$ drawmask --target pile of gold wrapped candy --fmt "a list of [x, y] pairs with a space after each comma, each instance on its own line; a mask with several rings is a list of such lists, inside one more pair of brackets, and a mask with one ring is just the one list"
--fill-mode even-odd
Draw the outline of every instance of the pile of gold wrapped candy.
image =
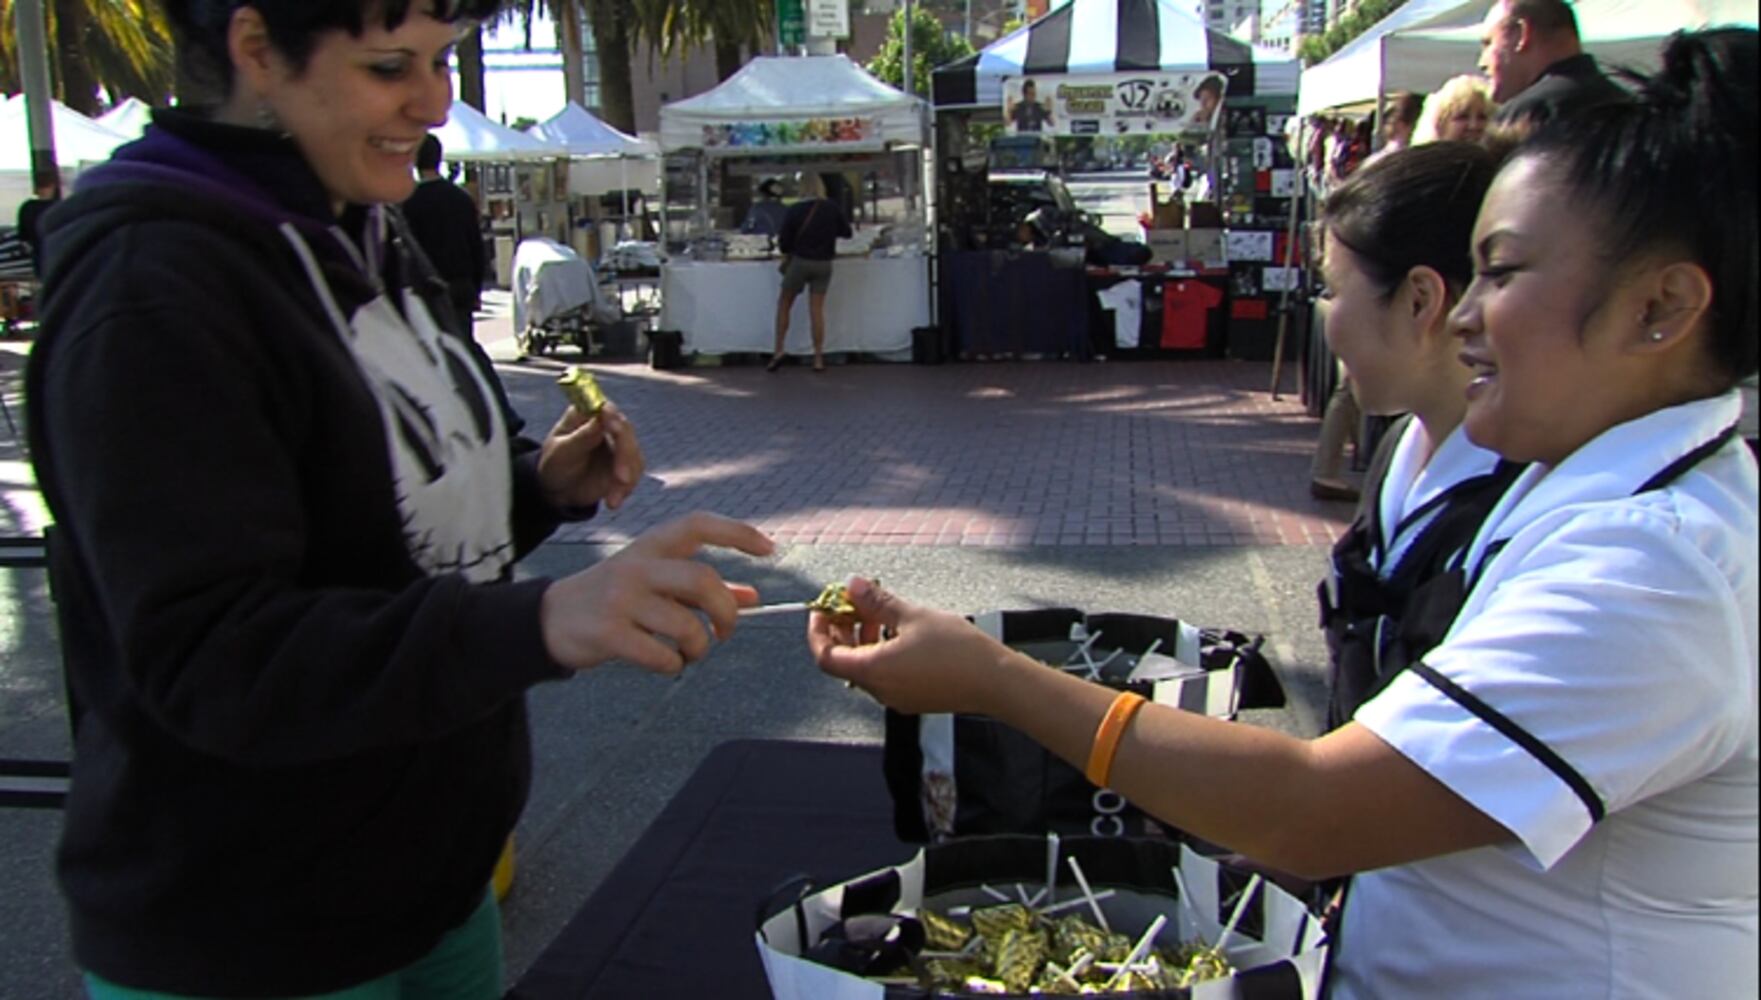
[[1155, 948], [1152, 942], [1163, 924], [1161, 917], [1136, 941], [1127, 935], [1103, 929], [1078, 912], [1054, 916], [1015, 902], [969, 909], [967, 920], [923, 908], [918, 914], [925, 931], [925, 947], [914, 964], [921, 985], [935, 993], [1069, 995], [1181, 988], [1231, 974], [1232, 967], [1220, 949], [1199, 942], [1172, 949]]

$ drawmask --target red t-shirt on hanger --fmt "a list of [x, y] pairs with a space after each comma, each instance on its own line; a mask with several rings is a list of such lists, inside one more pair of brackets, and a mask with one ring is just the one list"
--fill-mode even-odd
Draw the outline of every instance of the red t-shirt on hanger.
[[1164, 314], [1160, 346], [1165, 349], [1201, 349], [1206, 348], [1209, 312], [1224, 301], [1223, 291], [1208, 283], [1194, 280], [1167, 281], [1163, 287]]

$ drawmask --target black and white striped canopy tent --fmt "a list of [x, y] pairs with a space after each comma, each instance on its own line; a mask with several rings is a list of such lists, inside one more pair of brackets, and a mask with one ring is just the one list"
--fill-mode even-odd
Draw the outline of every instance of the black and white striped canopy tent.
[[934, 109], [1002, 108], [1004, 79], [1023, 75], [1217, 71], [1229, 79], [1228, 96], [1296, 95], [1301, 73], [1300, 61], [1283, 53], [1260, 48], [1208, 29], [1199, 17], [1172, 0], [1073, 0], [969, 57], [934, 70], [932, 82]]

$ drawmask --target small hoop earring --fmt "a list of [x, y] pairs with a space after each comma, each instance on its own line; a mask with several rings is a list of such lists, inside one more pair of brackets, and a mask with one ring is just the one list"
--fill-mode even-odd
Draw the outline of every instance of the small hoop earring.
[[266, 102], [259, 102], [255, 114], [258, 127], [268, 131], [279, 133], [285, 132], [280, 121], [270, 105]]

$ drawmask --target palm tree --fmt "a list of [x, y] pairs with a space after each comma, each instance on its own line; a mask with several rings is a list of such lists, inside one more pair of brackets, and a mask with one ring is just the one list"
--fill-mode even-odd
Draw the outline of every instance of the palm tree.
[[482, 26], [478, 24], [461, 37], [455, 49], [460, 84], [458, 98], [480, 112], [485, 110], [485, 69]]
[[[174, 87], [175, 55], [170, 27], [160, 6], [151, 0], [43, 0], [45, 27], [51, 43], [50, 62], [53, 96], [77, 111], [92, 115], [101, 110], [99, 91], [103, 90], [112, 104], [128, 96], [136, 96], [151, 104], [163, 104]], [[22, 88], [17, 50], [15, 0], [0, 0], [0, 89], [17, 90]]]
[[585, 105], [584, 52], [584, 28], [590, 27], [596, 44], [600, 83], [600, 114], [611, 126], [634, 133], [634, 103], [631, 76], [631, 51], [636, 19], [631, 0], [517, 0], [503, 8], [503, 22], [521, 22], [529, 37], [535, 18], [547, 15], [557, 29], [558, 48], [563, 59], [565, 99]]
[[756, 52], [768, 48], [773, 36], [775, 15], [774, 0], [636, 0], [641, 33], [653, 48], [666, 57], [702, 45], [712, 45], [715, 51], [718, 79], [725, 80], [743, 65], [743, 51]]
[[586, 0], [588, 20], [595, 42], [599, 66], [600, 116], [613, 127], [630, 134], [636, 133], [632, 73], [632, 52], [637, 30], [637, 19], [632, 0]]

